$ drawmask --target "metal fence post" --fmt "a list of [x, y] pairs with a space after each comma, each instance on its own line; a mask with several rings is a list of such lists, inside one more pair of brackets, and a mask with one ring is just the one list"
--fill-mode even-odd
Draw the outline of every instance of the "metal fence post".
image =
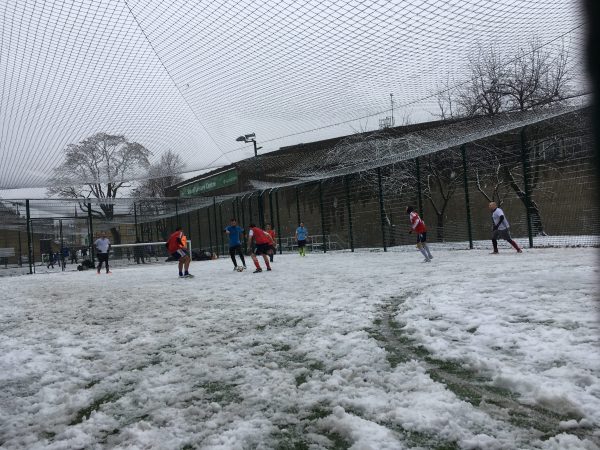
[[134, 201], [133, 205], [134, 209], [134, 222], [135, 232], [136, 242], [139, 242], [138, 226], [137, 213], [136, 203]]
[[281, 235], [281, 225], [279, 211], [278, 193], [278, 189], [276, 189], [275, 192], [275, 204], [276, 208], [277, 228], [278, 242], [280, 255], [282, 254]]
[[19, 229], [18, 234], [18, 244], [19, 254], [18, 263], [19, 267], [22, 267], [22, 247], [21, 236], [21, 232]]
[[[246, 229], [248, 224], [246, 224], [245, 219], [244, 200], [246, 195], [243, 195], [240, 201], [241, 211], [241, 216], [242, 224], [241, 224], [244, 229]], [[245, 251], [247, 244], [246, 232], [245, 231], [242, 235], [244, 250]]]
[[259, 191], [258, 198], [257, 197], [258, 209], [258, 213], [259, 225], [261, 229], [264, 229], [265, 225], [264, 216], [264, 212], [263, 195], [265, 191], [263, 190]]
[[190, 215], [191, 213], [188, 211], [186, 214], [187, 225], [186, 229], [187, 231], [190, 235], [190, 239], [193, 243], [194, 240], [192, 234], [191, 218]]
[[90, 258], [91, 261], [94, 262], [95, 258], [93, 242], [93, 223], [92, 214], [91, 203], [87, 203], [88, 215], [88, 242]]
[[[220, 247], [220, 251], [224, 251], [224, 247], [223, 238], [224, 232], [222, 228], [223, 227], [222, 210], [222, 203], [219, 203], [218, 207], [219, 213], [219, 222], [218, 232]], [[217, 253], [220, 254], [220, 252]]]
[[275, 227], [275, 223], [273, 205], [273, 199], [272, 197], [273, 189], [270, 189], [269, 192], [268, 196], [270, 213], [270, 221], [271, 227], [274, 231]]
[[416, 171], [417, 186], [418, 202], [418, 211], [420, 215], [421, 218], [424, 218], [424, 213], [423, 209], [422, 196], [421, 184], [420, 169], [419, 157], [415, 157]]
[[386, 240], [385, 235], [385, 218], [384, 201], [382, 183], [381, 169], [379, 166], [377, 169], [378, 186], [379, 194], [380, 218], [381, 224], [382, 240], [384, 252], [387, 252]]
[[298, 227], [301, 221], [300, 212], [299, 189], [297, 185], [295, 189], [296, 199], [297, 218], [297, 223]]
[[26, 201], [26, 209], [27, 231], [28, 253], [29, 274], [33, 274], [33, 268], [32, 264], [33, 258], [33, 239], [31, 230], [30, 202], [28, 198]]
[[178, 202], [178, 199], [175, 199], [175, 228], [180, 226], [181, 225], [179, 222]]
[[520, 136], [521, 140], [521, 153], [523, 174], [523, 178], [525, 199], [526, 211], [527, 227], [529, 243], [529, 247], [533, 249], [533, 235], [531, 219], [531, 204], [529, 182], [529, 163], [526, 130], [527, 126], [524, 126], [521, 130]]
[[470, 200], [468, 184], [467, 160], [466, 153], [466, 146], [464, 143], [461, 147], [462, 160], [463, 170], [463, 180], [465, 199], [466, 214], [468, 235], [469, 241], [469, 248], [473, 250], [472, 224], [471, 217], [470, 204]]
[[323, 195], [322, 188], [322, 181], [318, 181], [319, 195], [319, 199], [321, 219], [321, 226], [323, 245], [323, 250], [325, 254], [327, 250], [327, 240], [325, 224], [324, 209]]
[[65, 270], [64, 253], [64, 249], [63, 228], [63, 223], [62, 219], [59, 219], [59, 234], [60, 246], [59, 263], [61, 267], [61, 270], [63, 271]]
[[213, 250], [213, 243], [211, 227], [210, 207], [209, 205], [207, 208], [207, 219], [208, 227], [209, 239], [211, 253]]
[[213, 213], [214, 223], [215, 241], [215, 245], [217, 248], [216, 253], [218, 257], [220, 255], [220, 251], [218, 247], [219, 245], [219, 238], [221, 238], [219, 231], [218, 233], [217, 220], [217, 215], [216, 198], [217, 197], [213, 196]]
[[250, 193], [249, 197], [248, 198], [248, 213], [249, 217], [248, 220], [249, 224], [251, 224], [253, 223], [252, 204], [252, 200], [253, 193]]
[[198, 235], [197, 239], [198, 243], [198, 248], [200, 249], [202, 248], [201, 239], [201, 232], [200, 213], [200, 209], [197, 209], [196, 220], [197, 218], [197, 231]]
[[350, 247], [352, 252], [354, 252], [353, 227], [352, 212], [350, 197], [350, 185], [349, 187], [350, 176], [345, 174], [344, 179], [345, 189], [348, 220], [348, 236]]

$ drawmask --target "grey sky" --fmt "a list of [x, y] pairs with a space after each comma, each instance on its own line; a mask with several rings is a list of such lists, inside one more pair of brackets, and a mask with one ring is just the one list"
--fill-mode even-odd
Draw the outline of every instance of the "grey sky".
[[397, 123], [409, 115], [412, 121], [431, 120], [435, 99], [426, 99], [450, 73], [459, 80], [467, 57], [479, 46], [495, 45], [509, 52], [536, 36], [543, 43], [565, 34], [565, 42], [576, 59], [582, 43], [582, 28], [567, 33], [582, 23], [577, 0], [537, 0], [357, 1], [230, 0], [3, 0], [0, 5], [0, 189], [47, 186], [50, 170], [58, 164], [64, 147], [97, 132], [122, 133], [152, 150], [156, 161], [168, 148], [183, 157], [189, 171], [218, 166], [252, 155], [251, 146], [240, 147], [234, 138], [253, 131], [266, 152], [283, 146], [347, 134], [357, 130], [377, 128], [378, 119], [389, 114], [389, 93], [395, 94]]

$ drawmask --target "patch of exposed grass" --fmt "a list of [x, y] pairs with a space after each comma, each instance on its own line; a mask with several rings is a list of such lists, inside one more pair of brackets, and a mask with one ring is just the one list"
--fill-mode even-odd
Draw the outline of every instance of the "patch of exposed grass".
[[194, 387], [205, 390], [205, 396], [207, 401], [214, 402], [224, 405], [235, 403], [239, 403], [243, 400], [237, 392], [237, 385], [229, 384], [222, 382], [207, 382]]
[[96, 379], [92, 380], [84, 386], [85, 389], [89, 389], [91, 388], [100, 382], [100, 380], [94, 380]]
[[275, 351], [279, 351], [286, 352], [290, 350], [291, 348], [291, 346], [287, 344], [272, 344], [272, 346]]
[[86, 407], [81, 409], [76, 413], [74, 419], [68, 424], [72, 426], [82, 423], [84, 420], [88, 420], [92, 413], [98, 410], [105, 404], [115, 402], [123, 395], [119, 393], [114, 392], [112, 393], [108, 393], [94, 400], [91, 404]]
[[307, 371], [295, 376], [295, 383], [297, 387], [305, 383], [306, 383], [308, 376], [309, 373]]
[[[326, 438], [330, 442], [324, 447], [332, 450], [347, 450], [351, 445], [340, 434], [326, 430], [320, 430], [317, 421], [330, 415], [332, 411], [328, 406], [321, 404], [314, 406], [299, 424], [278, 424], [279, 430], [272, 435], [277, 443], [274, 448], [278, 450], [307, 450], [315, 447], [316, 443], [306, 437], [311, 434], [318, 435]], [[321, 441], [317, 447], [322, 448], [323, 445]]]
[[[56, 435], [56, 433], [51, 431], [44, 431], [40, 433], [40, 438], [49, 440], [53, 439]], [[1, 446], [1, 442], [0, 444]]]
[[[491, 380], [477, 371], [463, 366], [460, 362], [437, 359], [425, 348], [417, 343], [403, 332], [404, 325], [395, 321], [395, 317], [406, 297], [391, 297], [390, 303], [381, 306], [382, 315], [373, 322], [373, 328], [367, 330], [370, 336], [379, 342], [386, 351], [386, 356], [391, 367], [412, 359], [416, 359], [425, 362], [427, 372], [433, 380], [443, 384], [459, 398], [485, 410], [499, 420], [507, 420], [514, 426], [528, 430], [536, 430], [545, 437], [550, 437], [563, 432], [558, 428], [559, 422], [573, 419], [580, 420], [577, 414], [559, 414], [539, 406], [532, 406], [519, 403], [517, 394], [507, 389], [491, 385]], [[442, 442], [436, 443], [435, 437], [410, 432], [411, 440], [415, 446], [426, 444], [427, 448], [452, 449], [457, 448], [455, 443]], [[476, 333], [477, 326], [466, 330], [470, 333]], [[502, 412], [490, 409], [491, 404]], [[550, 325], [553, 321], [548, 321], [542, 325]], [[407, 297], [414, 294], [408, 293]], [[582, 435], [587, 434], [583, 430]]]

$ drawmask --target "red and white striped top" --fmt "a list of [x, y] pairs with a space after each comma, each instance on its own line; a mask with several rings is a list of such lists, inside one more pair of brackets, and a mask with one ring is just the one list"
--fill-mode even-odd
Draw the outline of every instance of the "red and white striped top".
[[409, 218], [411, 223], [411, 226], [414, 231], [418, 233], [423, 233], [427, 231], [427, 229], [424, 222], [419, 216], [416, 211], [412, 211], [410, 214]]

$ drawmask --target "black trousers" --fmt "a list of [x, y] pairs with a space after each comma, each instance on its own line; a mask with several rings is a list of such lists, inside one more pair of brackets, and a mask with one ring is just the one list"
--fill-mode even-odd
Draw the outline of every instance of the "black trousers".
[[243, 254], [241, 245], [237, 245], [229, 248], [229, 253], [232, 261], [235, 267], [237, 267], [237, 264], [235, 256], [237, 254], [239, 255], [243, 265], [245, 266], [245, 259]]
[[98, 273], [101, 270], [103, 262], [105, 263], [106, 271], [108, 272], [109, 270], [108, 253], [97, 253], [97, 256], [99, 264], [98, 263], [97, 269]]

